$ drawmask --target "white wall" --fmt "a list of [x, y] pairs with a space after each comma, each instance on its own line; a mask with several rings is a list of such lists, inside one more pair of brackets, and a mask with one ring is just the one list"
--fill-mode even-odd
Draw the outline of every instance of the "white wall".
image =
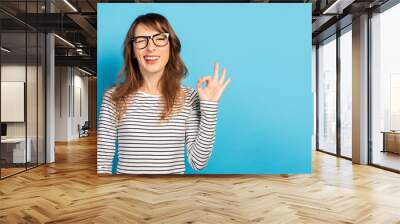
[[[43, 79], [44, 77], [41, 66], [31, 65], [25, 66], [25, 64], [20, 64], [14, 63], [12, 64], [3, 64], [1, 67], [1, 81], [22, 82], [26, 82], [26, 108], [23, 105], [21, 113], [25, 113], [26, 110], [27, 120], [24, 122], [7, 122], [7, 137], [12, 138], [24, 138], [26, 133], [30, 143], [31, 152], [33, 162], [36, 162], [36, 158], [38, 158], [40, 163], [44, 163], [45, 138], [44, 137], [45, 132], [44, 127], [45, 123], [44, 118], [44, 94], [45, 90], [43, 89], [44, 85]], [[12, 112], [6, 110], [13, 110], [10, 108], [1, 108], [2, 111]], [[22, 95], [24, 92], [22, 89]], [[1, 97], [7, 97], [6, 95]]]
[[[88, 78], [81, 72], [75, 68], [69, 67], [56, 67], [56, 80], [55, 87], [56, 85], [55, 98], [55, 122], [56, 124], [55, 141], [70, 141], [79, 138], [78, 128], [78, 124], [83, 125], [88, 119]], [[81, 114], [79, 108], [80, 104], [81, 106]]]
[[[24, 65], [12, 64], [1, 65], [1, 81], [12, 81], [25, 82], [26, 68], [24, 63]], [[25, 137], [25, 123], [23, 122], [7, 122], [7, 136], [10, 137]], [[29, 74], [29, 70], [33, 70], [31, 66], [28, 66], [28, 72]], [[7, 110], [7, 108], [1, 108], [1, 110]]]
[[[71, 130], [70, 135], [74, 138], [79, 138], [78, 127], [79, 123], [81, 127], [85, 122], [86, 121], [88, 121], [88, 77], [86, 76], [82, 76], [83, 73], [81, 73], [77, 70], [75, 68], [74, 73], [75, 73], [74, 78], [74, 90], [73, 94], [76, 94], [71, 98], [74, 99], [74, 102], [70, 104], [75, 106], [71, 109], [72, 113], [71, 126]], [[79, 72], [78, 74], [77, 76], [77, 72]], [[81, 101], [80, 103], [78, 102]]]
[[68, 110], [68, 99], [69, 101], [68, 90], [70, 77], [68, 75], [68, 67], [56, 67], [55, 70], [55, 137], [55, 141], [68, 141], [68, 115], [69, 117]]
[[[27, 104], [27, 108], [28, 132], [28, 138], [31, 133], [35, 133], [36, 138], [36, 123], [37, 117], [36, 113], [31, 112], [36, 110], [37, 106], [41, 107], [43, 105], [37, 105], [36, 92], [36, 80], [31, 76], [36, 76], [36, 66], [29, 66], [14, 64], [6, 64], [1, 66], [1, 81], [12, 81], [25, 82], [26, 70], [27, 68], [28, 80], [28, 87], [35, 87], [33, 88], [27, 88]], [[25, 137], [25, 122], [7, 122], [7, 137]], [[6, 110], [9, 108], [1, 108], [1, 110]], [[38, 137], [43, 137], [42, 135]], [[41, 72], [41, 70], [38, 71]]]

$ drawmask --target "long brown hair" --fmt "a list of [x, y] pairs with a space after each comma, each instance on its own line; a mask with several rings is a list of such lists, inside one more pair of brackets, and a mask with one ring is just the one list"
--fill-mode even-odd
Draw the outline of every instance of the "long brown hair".
[[139, 88], [144, 84], [144, 80], [140, 71], [138, 62], [134, 55], [131, 38], [133, 38], [136, 27], [141, 24], [147, 27], [155, 29], [161, 32], [167, 32], [170, 34], [169, 41], [170, 52], [169, 59], [165, 67], [164, 72], [160, 80], [160, 85], [164, 103], [164, 108], [159, 119], [162, 121], [168, 119], [174, 111], [175, 105], [180, 111], [184, 98], [181, 89], [181, 81], [187, 76], [187, 69], [180, 55], [181, 46], [180, 41], [167, 19], [162, 15], [155, 13], [149, 13], [147, 14], [138, 16], [131, 25], [127, 33], [124, 43], [124, 48], [123, 52], [124, 58], [124, 63], [114, 90], [111, 96], [112, 100], [116, 103], [117, 111], [117, 119], [120, 120], [126, 111], [128, 98], [138, 91]]

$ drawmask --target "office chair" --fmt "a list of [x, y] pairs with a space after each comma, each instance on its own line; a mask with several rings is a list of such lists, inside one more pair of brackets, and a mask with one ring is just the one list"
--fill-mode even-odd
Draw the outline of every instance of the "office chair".
[[81, 125], [78, 125], [79, 132], [79, 138], [82, 137], [86, 137], [90, 134], [88, 133], [90, 128], [89, 121], [85, 121], [84, 125], [81, 127], [79, 127]]

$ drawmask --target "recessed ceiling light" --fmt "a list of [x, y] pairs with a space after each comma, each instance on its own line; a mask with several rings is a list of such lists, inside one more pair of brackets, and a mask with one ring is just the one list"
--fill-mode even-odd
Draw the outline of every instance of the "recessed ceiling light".
[[84, 73], [91, 76], [92, 74], [89, 72], [78, 67], [77, 66], [78, 70], [79, 70]]
[[53, 35], [68, 45], [74, 48], [75, 48], [75, 45], [74, 45], [65, 39], [60, 36], [56, 34]]
[[4, 47], [1, 47], [1, 51], [3, 51], [7, 53], [10, 53], [12, 51]]

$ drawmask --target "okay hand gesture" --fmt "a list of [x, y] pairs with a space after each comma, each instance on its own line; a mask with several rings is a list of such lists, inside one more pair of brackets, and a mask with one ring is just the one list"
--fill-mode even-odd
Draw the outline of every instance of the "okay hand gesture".
[[[226, 68], [222, 69], [221, 77], [219, 77], [219, 64], [215, 62], [214, 67], [214, 74], [211, 78], [211, 76], [205, 76], [199, 79], [197, 83], [197, 89], [199, 94], [200, 100], [213, 101], [219, 101], [220, 98], [225, 89], [230, 82], [232, 78], [229, 78], [225, 81]], [[206, 87], [202, 88], [203, 81], [204, 82], [206, 82]]]

